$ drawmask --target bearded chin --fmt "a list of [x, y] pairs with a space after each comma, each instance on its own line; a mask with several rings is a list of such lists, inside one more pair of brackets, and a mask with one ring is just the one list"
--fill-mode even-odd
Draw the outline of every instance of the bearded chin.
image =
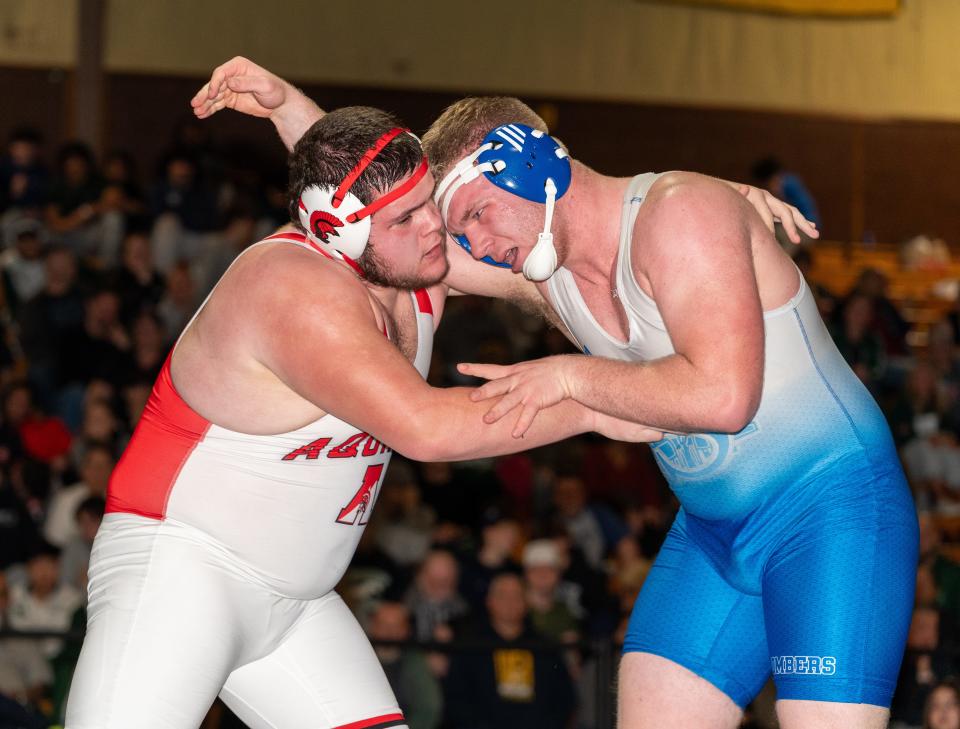
[[447, 274], [450, 264], [445, 260], [446, 265], [437, 275], [428, 277], [399, 274], [391, 270], [388, 264], [377, 254], [375, 245], [370, 241], [357, 261], [367, 281], [379, 286], [408, 290], [416, 290], [429, 287], [438, 284]]

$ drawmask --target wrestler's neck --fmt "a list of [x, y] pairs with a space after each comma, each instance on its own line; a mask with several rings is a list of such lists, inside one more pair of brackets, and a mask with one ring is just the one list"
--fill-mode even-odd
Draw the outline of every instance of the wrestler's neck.
[[364, 285], [370, 295], [375, 299], [388, 311], [393, 311], [402, 289], [382, 286], [364, 280]]
[[618, 178], [602, 175], [583, 164], [573, 160], [571, 183], [566, 194], [557, 202], [553, 230], [562, 266], [579, 278], [598, 282], [607, 280], [616, 261], [618, 253], [623, 196], [631, 178]]

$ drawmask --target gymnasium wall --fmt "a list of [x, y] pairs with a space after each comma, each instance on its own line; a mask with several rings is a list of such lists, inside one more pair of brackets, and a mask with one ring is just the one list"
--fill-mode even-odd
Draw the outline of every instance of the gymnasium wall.
[[[621, 174], [683, 167], [743, 180], [754, 158], [773, 152], [804, 177], [820, 203], [826, 235], [835, 239], [896, 241], [923, 231], [960, 245], [960, 112], [959, 57], [951, 36], [960, 25], [960, 3], [955, 0], [905, 0], [893, 18], [798, 18], [629, 0], [504, 1], [484, 2], [487, 33], [476, 27], [476, 4], [427, 2], [334, 4], [287, 0], [284, 17], [251, 0], [149, 3], [107, 0], [105, 146], [133, 149], [144, 172], [167, 144], [173, 125], [187, 113], [187, 100], [213, 65], [240, 51], [300, 83], [325, 107], [362, 102], [392, 108], [421, 131], [444, 105], [463, 93], [515, 92], [543, 109], [555, 130], [581, 158], [603, 170]], [[0, 137], [17, 123], [33, 123], [54, 143], [71, 134], [71, 62], [75, 41], [76, 0], [6, 0], [0, 4], [0, 96], [7, 112], [0, 116]], [[263, 122], [221, 115], [208, 123], [219, 143], [250, 141], [264, 158], [282, 161], [282, 151]], [[472, 33], [457, 33], [468, 17], [474, 21]], [[431, 5], [445, 10], [430, 15]]]

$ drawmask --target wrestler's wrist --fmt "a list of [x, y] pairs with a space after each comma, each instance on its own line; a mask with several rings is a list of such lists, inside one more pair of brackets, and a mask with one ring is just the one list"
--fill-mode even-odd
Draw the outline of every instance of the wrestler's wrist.
[[560, 355], [556, 357], [558, 368], [558, 374], [562, 391], [565, 399], [571, 399], [579, 402], [579, 387], [581, 376], [579, 369], [583, 358], [581, 355]]

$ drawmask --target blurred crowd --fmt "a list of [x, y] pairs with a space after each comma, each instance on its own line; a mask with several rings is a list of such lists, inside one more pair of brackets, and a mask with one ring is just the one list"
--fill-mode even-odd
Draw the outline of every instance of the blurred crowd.
[[[198, 124], [187, 122], [177, 129], [156, 169], [142, 173], [123, 150], [98, 158], [81, 143], [50, 150], [33, 130], [19, 130], [10, 137], [0, 163], [0, 726], [46, 726], [59, 721], [80, 642], [54, 635], [36, 641], [9, 635], [9, 631], [82, 632], [85, 622], [86, 565], [103, 512], [108, 479], [128, 440], [171, 346], [209, 290], [237, 254], [287, 220], [284, 170], [216, 149]], [[677, 509], [648, 448], [586, 436], [527, 453], [460, 464], [408, 462], [395, 456], [357, 554], [339, 589], [371, 636], [412, 729], [534, 726], [591, 729], [609, 681], [595, 646], [619, 643], [632, 605]], [[923, 541], [915, 614], [893, 714], [901, 726], [960, 729], [957, 688], [949, 680], [958, 670], [956, 640], [960, 623], [960, 566], [948, 538], [951, 517], [960, 517], [960, 313], [953, 312], [933, 327], [923, 352], [907, 346], [908, 324], [888, 296], [883, 275], [867, 269], [850, 291], [830, 291], [810, 283], [840, 350], [886, 411], [916, 496]], [[448, 303], [429, 378], [434, 385], [469, 384], [455, 369], [461, 361], [504, 363], [572, 351], [562, 334], [502, 303], [460, 296]], [[816, 245], [798, 249], [797, 264], [809, 272]], [[744, 721], [764, 727], [759, 709]]]

